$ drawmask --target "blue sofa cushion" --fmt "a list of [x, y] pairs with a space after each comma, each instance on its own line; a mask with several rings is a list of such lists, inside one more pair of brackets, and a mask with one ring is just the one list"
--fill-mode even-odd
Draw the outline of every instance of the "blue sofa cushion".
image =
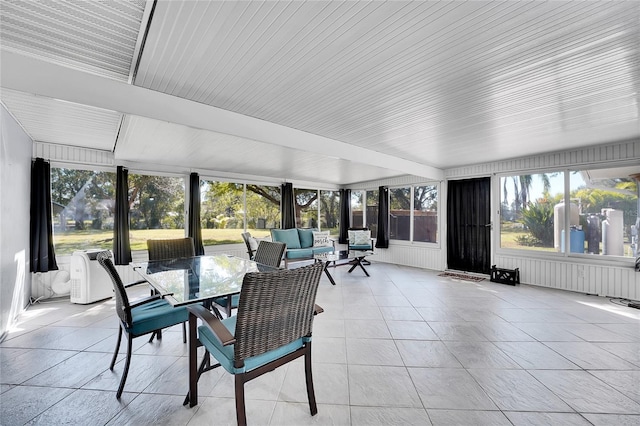
[[300, 248], [308, 248], [313, 246], [313, 229], [302, 229], [298, 228], [297, 230], [298, 232], [300, 244]]
[[308, 248], [302, 249], [298, 248], [300, 249], [287, 249], [286, 252], [286, 258], [288, 259], [292, 259], [311, 258], [314, 252], [312, 248]]
[[299, 249], [301, 248], [299, 236], [297, 229], [272, 229], [271, 232], [272, 240], [275, 242], [281, 242], [286, 244], [287, 250], [294, 249]]
[[[201, 326], [198, 328], [199, 334], [199, 339], [205, 347], [228, 372], [235, 374], [250, 371], [269, 362], [273, 361], [302, 347], [309, 339], [300, 338], [292, 342], [277, 349], [249, 358], [244, 361], [244, 367], [238, 368], [234, 367], [233, 356], [234, 358], [234, 345], [223, 346], [207, 326]], [[235, 335], [236, 315], [221, 321], [231, 334]]]

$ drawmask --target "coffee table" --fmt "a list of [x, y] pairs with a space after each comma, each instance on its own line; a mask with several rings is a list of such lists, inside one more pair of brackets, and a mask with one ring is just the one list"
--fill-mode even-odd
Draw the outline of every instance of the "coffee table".
[[358, 265], [363, 271], [368, 278], [370, 276], [363, 264], [365, 257], [374, 255], [374, 251], [346, 250], [341, 251], [337, 251], [318, 254], [314, 255], [315, 262], [324, 262], [324, 271], [332, 284], [336, 285], [335, 281], [328, 270], [329, 266], [332, 262], [334, 266], [352, 265], [348, 272], [351, 273]]

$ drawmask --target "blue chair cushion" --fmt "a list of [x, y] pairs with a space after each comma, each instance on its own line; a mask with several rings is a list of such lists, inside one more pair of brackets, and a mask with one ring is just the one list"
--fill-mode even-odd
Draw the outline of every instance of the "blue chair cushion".
[[160, 299], [132, 308], [131, 310], [133, 325], [127, 332], [137, 336], [145, 334], [158, 329], [169, 327], [188, 320], [188, 310], [184, 307], [174, 307], [164, 299]]
[[370, 244], [366, 244], [368, 245], [350, 245], [349, 248], [351, 250], [372, 250], [372, 245]]
[[300, 243], [299, 236], [297, 229], [272, 229], [271, 232], [272, 240], [275, 242], [280, 242], [285, 243], [288, 249], [300, 249], [301, 247]]
[[299, 237], [300, 244], [300, 248], [309, 248], [313, 246], [313, 239], [314, 241], [313, 234], [314, 229], [302, 229], [298, 228], [297, 230]]
[[287, 249], [286, 252], [286, 258], [288, 259], [292, 259], [311, 258], [313, 254], [313, 250], [312, 248], [308, 248], [302, 249], [298, 248], [300, 249]]
[[[304, 343], [309, 341], [309, 338], [301, 338], [294, 341], [277, 349], [246, 359], [242, 368], [237, 368], [233, 366], [234, 349], [234, 345], [223, 346], [207, 326], [203, 326], [198, 327], [200, 341], [210, 353], [229, 373], [234, 374], [243, 373], [249, 371], [266, 364], [292, 352], [302, 347]], [[230, 332], [235, 336], [236, 318], [238, 317], [234, 316], [221, 321]]]

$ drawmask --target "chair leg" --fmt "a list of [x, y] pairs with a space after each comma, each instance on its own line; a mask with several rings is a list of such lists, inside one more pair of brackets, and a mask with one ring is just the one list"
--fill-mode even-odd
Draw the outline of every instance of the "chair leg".
[[122, 325], [119, 325], [118, 336], [116, 345], [113, 357], [110, 366], [110, 370], [113, 370], [118, 353], [121, 342], [122, 334]]
[[187, 344], [187, 339], [186, 322], [184, 322], [182, 323], [183, 335], [183, 343]]
[[236, 408], [237, 422], [238, 426], [246, 426], [247, 423], [246, 418], [245, 404], [244, 389], [244, 381], [243, 374], [235, 374], [235, 392]]
[[118, 390], [116, 396], [119, 400], [122, 394], [128, 373], [130, 365], [132, 351], [132, 347], [133, 337], [128, 333], [128, 342], [127, 355], [123, 372]]
[[311, 342], [307, 342], [307, 350], [304, 357], [305, 359], [305, 371], [307, 391], [310, 410], [311, 415], [313, 416], [317, 414], [317, 407], [314, 390], [312, 374], [311, 351]]

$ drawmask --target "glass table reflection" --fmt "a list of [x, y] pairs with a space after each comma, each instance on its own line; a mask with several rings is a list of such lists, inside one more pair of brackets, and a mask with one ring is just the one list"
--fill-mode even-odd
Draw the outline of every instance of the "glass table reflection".
[[251, 272], [265, 272], [278, 270], [276, 268], [260, 264], [250, 260], [230, 255], [220, 254], [222, 255], [203, 256], [144, 262], [135, 265], [136, 271], [159, 293], [172, 305], [178, 306], [201, 302], [208, 302], [215, 298], [239, 293], [242, 285], [244, 274]]

